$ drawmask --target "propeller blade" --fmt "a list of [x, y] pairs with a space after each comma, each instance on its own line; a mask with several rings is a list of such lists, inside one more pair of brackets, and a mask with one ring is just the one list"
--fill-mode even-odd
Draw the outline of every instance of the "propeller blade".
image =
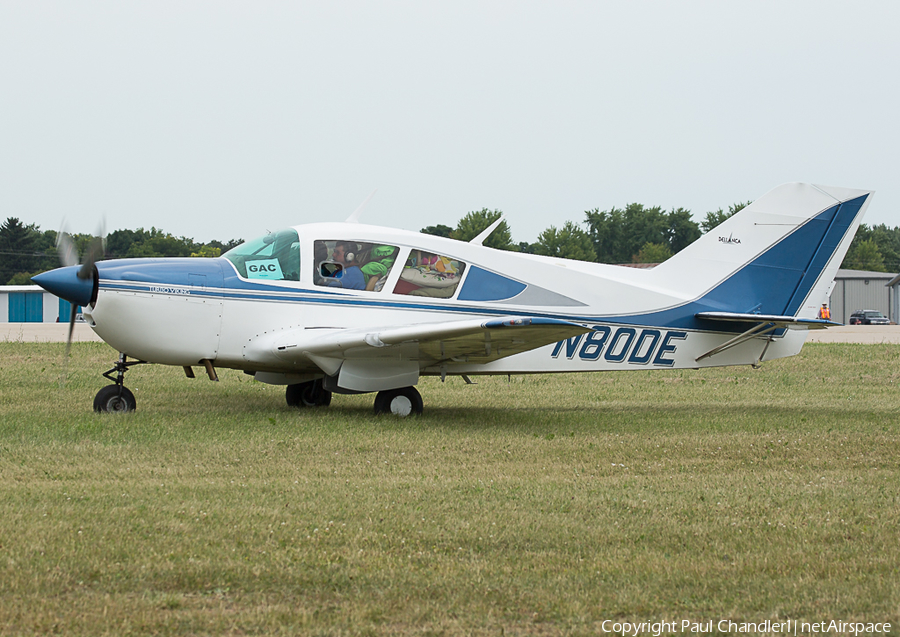
[[69, 324], [68, 333], [63, 364], [63, 369], [60, 378], [60, 386], [61, 388], [65, 387], [68, 371], [68, 365], [73, 337], [74, 327], [77, 315], [78, 306], [72, 302]]
[[88, 279], [92, 277], [94, 265], [96, 261], [103, 257], [105, 248], [103, 236], [95, 236], [91, 241], [86, 251], [81, 269], [78, 272], [78, 277], [82, 279]]
[[[77, 273], [78, 278], [84, 280], [91, 279], [94, 274], [94, 264], [105, 255], [105, 223], [101, 223], [97, 235], [92, 238], [85, 252], [84, 259]], [[79, 265], [77, 251], [70, 235], [62, 230], [57, 234], [57, 248], [61, 262], [65, 266], [74, 266]], [[64, 388], [68, 372], [68, 365], [76, 320], [77, 316], [78, 304], [72, 302], [62, 373], [59, 386]]]
[[76, 321], [77, 313], [78, 306], [73, 303], [71, 305], [71, 309], [66, 347], [66, 359], [68, 360], [69, 355], [73, 338], [74, 326]]
[[61, 264], [65, 266], [79, 265], [78, 256], [73, 241], [67, 232], [60, 231], [57, 236], [57, 240], [56, 245]]

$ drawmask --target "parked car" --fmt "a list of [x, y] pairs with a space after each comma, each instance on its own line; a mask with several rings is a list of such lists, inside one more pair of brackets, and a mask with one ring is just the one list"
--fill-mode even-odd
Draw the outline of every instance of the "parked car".
[[874, 310], [856, 310], [851, 315], [849, 319], [849, 325], [888, 325], [890, 322], [888, 318], [883, 315], [880, 311]]

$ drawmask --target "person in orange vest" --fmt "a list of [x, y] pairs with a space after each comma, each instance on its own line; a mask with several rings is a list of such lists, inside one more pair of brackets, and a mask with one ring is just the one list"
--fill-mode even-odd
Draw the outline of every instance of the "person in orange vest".
[[831, 315], [830, 310], [827, 305], [823, 303], [818, 313], [818, 318], [822, 319], [831, 320]]

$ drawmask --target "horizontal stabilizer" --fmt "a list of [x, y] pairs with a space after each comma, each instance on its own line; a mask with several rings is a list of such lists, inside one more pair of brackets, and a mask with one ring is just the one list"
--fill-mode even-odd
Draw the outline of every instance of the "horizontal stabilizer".
[[757, 365], [761, 361], [774, 332], [780, 329], [793, 329], [798, 330], [821, 329], [831, 326], [842, 325], [829, 320], [801, 318], [793, 316], [756, 314], [750, 313], [715, 312], [702, 312], [695, 315], [697, 319], [734, 323], [752, 323], [753, 326], [726, 342], [706, 352], [694, 360], [699, 361], [709, 358], [754, 338], [763, 338], [767, 339], [766, 349], [757, 361]]
[[776, 328], [799, 329], [803, 330], [816, 329], [822, 329], [843, 324], [824, 319], [815, 319], [801, 318], [793, 316], [769, 315], [746, 313], [718, 312], [703, 312], [695, 314], [696, 318], [714, 321], [767, 324], [773, 324]]

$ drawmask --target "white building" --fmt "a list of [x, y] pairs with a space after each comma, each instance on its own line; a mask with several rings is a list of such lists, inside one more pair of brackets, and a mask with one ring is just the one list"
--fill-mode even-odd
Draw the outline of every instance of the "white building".
[[71, 310], [71, 304], [63, 300], [35, 285], [24, 286], [0, 286], [0, 322], [20, 323], [25, 322], [69, 322]]

